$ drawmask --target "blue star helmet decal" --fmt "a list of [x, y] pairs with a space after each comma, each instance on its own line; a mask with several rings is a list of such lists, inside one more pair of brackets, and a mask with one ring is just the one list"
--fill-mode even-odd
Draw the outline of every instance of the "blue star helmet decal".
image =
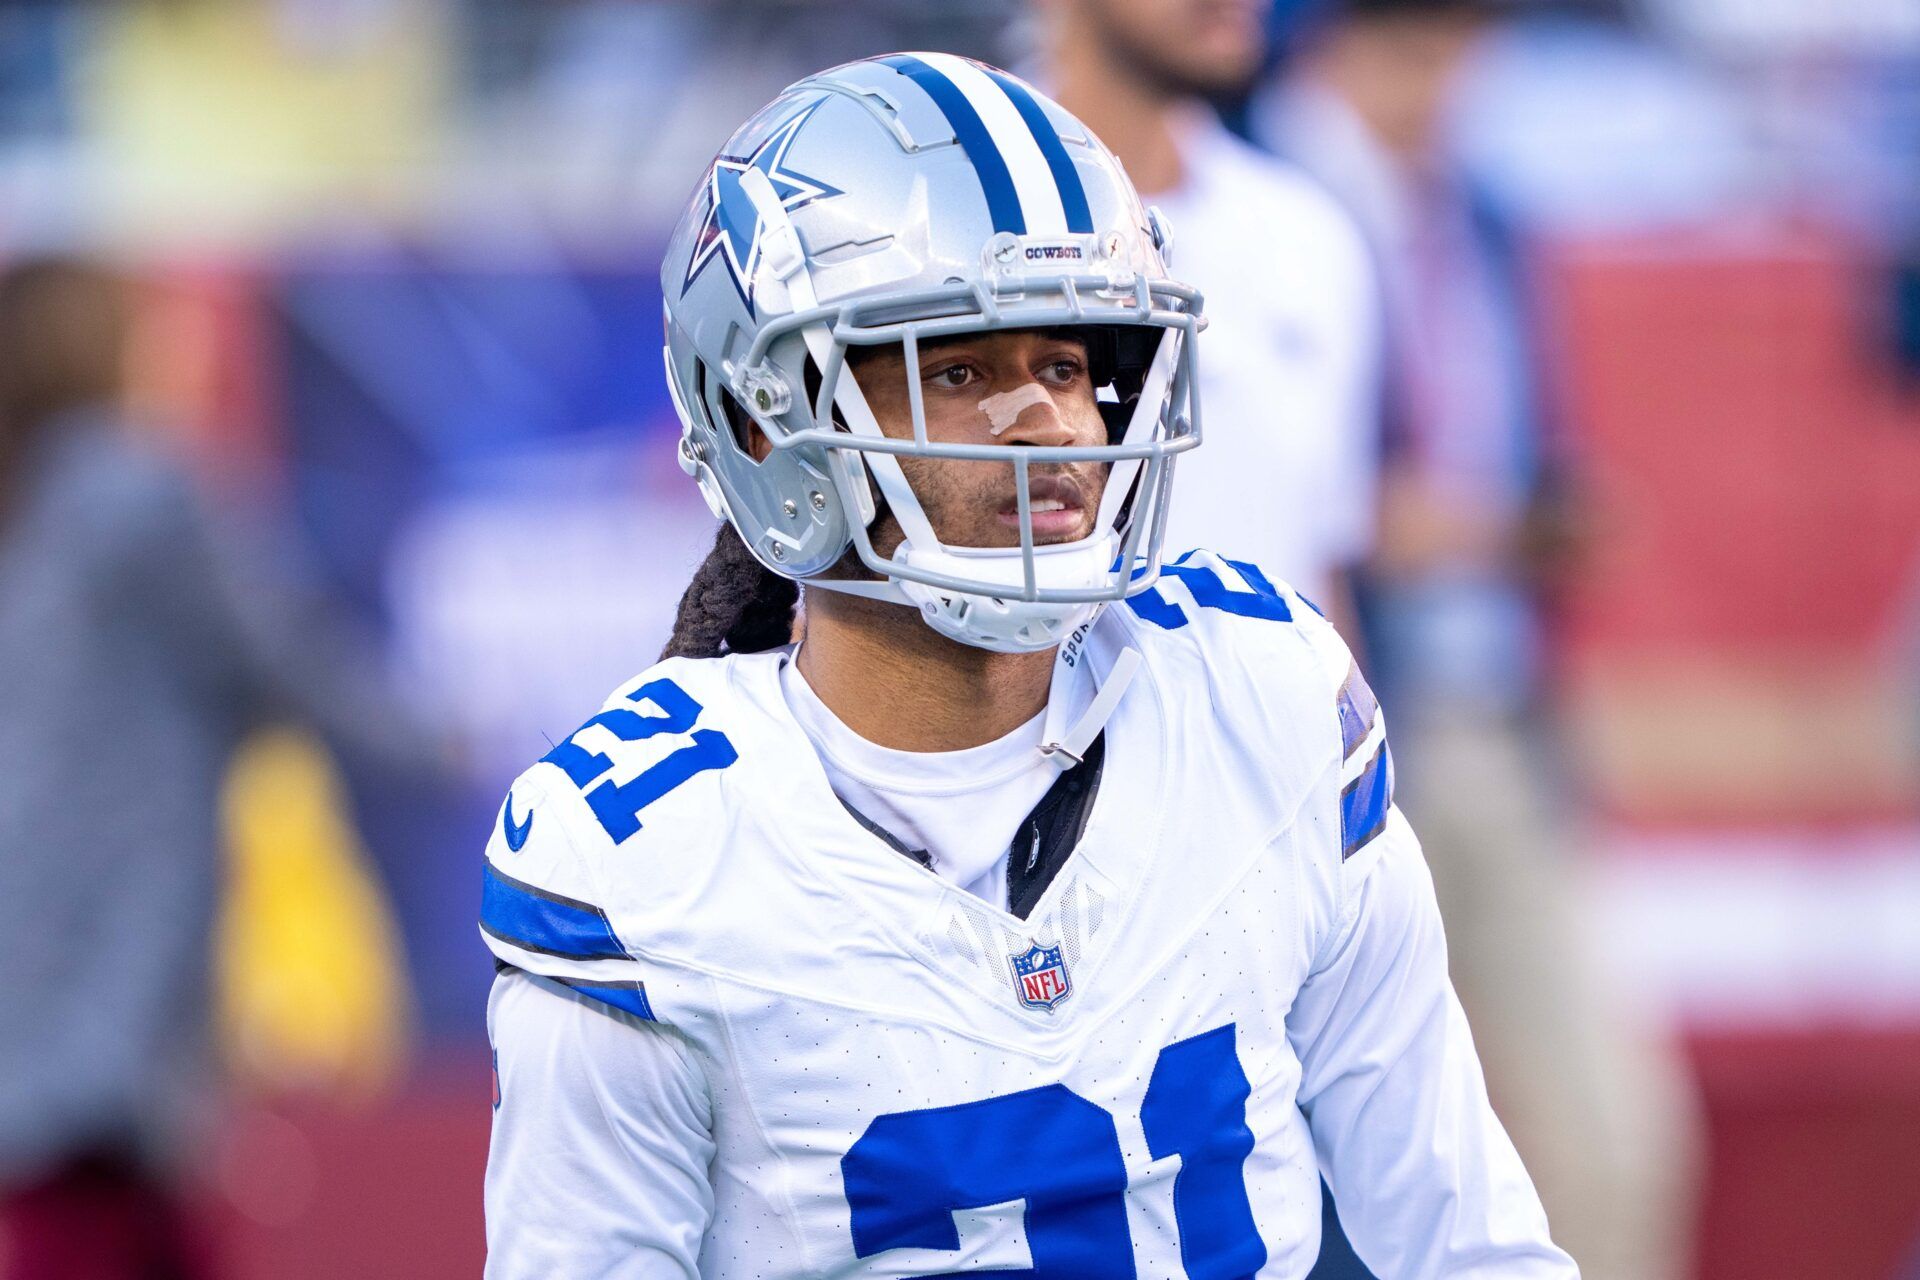
[[760, 215], [739, 180], [750, 167], [764, 172], [784, 209], [792, 213], [815, 200], [843, 194], [839, 189], [784, 167], [785, 158], [801, 126], [819, 105], [817, 101], [777, 128], [748, 157], [716, 156], [705, 183], [707, 210], [682, 288], [682, 295], [715, 256], [724, 256], [735, 288], [750, 314], [754, 314], [753, 282], [761, 247]]

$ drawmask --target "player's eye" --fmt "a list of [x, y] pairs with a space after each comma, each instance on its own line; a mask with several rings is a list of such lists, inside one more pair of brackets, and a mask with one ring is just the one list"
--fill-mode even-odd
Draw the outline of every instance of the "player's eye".
[[963, 364], [953, 364], [933, 371], [925, 375], [925, 381], [934, 386], [947, 389], [957, 389], [969, 385], [973, 378], [973, 371], [970, 366]]
[[1059, 384], [1064, 385], [1072, 382], [1084, 373], [1085, 367], [1083, 362], [1073, 357], [1064, 357], [1048, 364], [1044, 371], [1046, 377]]

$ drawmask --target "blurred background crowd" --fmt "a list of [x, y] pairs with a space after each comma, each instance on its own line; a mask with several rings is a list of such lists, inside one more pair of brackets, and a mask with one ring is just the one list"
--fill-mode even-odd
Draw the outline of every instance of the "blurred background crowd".
[[[1258, 561], [1321, 598], [1354, 642], [1394, 722], [1404, 807], [1425, 841], [1447, 919], [1453, 966], [1499, 1108], [1588, 1280], [1920, 1278], [1920, 5], [1911, 0], [517, 0], [0, 0], [0, 1008], [0, 1276], [8, 1280], [300, 1280], [477, 1275], [489, 1091], [482, 1011], [492, 970], [474, 932], [480, 853], [508, 781], [656, 653], [713, 523], [672, 455], [677, 426], [661, 373], [658, 258], [667, 230], [732, 128], [793, 78], [850, 58], [919, 47], [979, 56], [1033, 78], [1098, 131], [1174, 227], [1173, 270], [1208, 293], [1204, 448], [1180, 466], [1173, 537]], [[1330, 1208], [1320, 1280], [1360, 1276]]]

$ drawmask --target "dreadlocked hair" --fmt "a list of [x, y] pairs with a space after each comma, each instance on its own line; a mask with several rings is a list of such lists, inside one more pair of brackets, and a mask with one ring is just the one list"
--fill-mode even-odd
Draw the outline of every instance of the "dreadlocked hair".
[[679, 602], [672, 634], [660, 657], [710, 658], [727, 653], [760, 652], [791, 643], [798, 584], [772, 571], [757, 560], [730, 524], [722, 523], [711, 550], [698, 569]]

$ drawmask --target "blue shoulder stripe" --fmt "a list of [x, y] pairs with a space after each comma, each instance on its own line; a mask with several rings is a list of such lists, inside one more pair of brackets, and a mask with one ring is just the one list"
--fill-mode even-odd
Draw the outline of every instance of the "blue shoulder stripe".
[[1338, 695], [1337, 701], [1343, 739], [1342, 760], [1349, 759], [1371, 731], [1378, 712], [1378, 701], [1356, 665], [1352, 664]]
[[1392, 801], [1393, 768], [1390, 751], [1386, 743], [1382, 742], [1365, 769], [1343, 789], [1341, 800], [1342, 853], [1343, 861], [1379, 835], [1384, 828]]
[[617, 981], [595, 982], [586, 980], [555, 977], [548, 980], [558, 982], [588, 997], [648, 1021], [657, 1021], [645, 991], [644, 983], [637, 981]]
[[1078, 234], [1090, 234], [1095, 229], [1085, 188], [1059, 135], [1033, 96], [1021, 82], [994, 68], [985, 68], [987, 74], [1011, 100], [1045, 158], [1059, 191], [1068, 231]]
[[947, 119], [963, 149], [978, 174], [996, 232], [1027, 233], [1026, 222], [1010, 170], [984, 122], [960, 88], [930, 64], [909, 55], [899, 54], [878, 60], [907, 76], [927, 94]]
[[524, 950], [575, 960], [630, 958], [601, 908], [542, 890], [502, 874], [486, 862], [481, 911], [481, 927], [492, 936]]

